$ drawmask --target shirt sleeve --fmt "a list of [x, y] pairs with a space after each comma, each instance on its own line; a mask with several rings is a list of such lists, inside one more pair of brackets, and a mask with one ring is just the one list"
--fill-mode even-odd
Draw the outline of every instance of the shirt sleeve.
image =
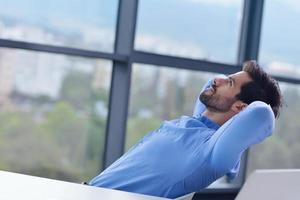
[[205, 105], [201, 102], [199, 98], [201, 93], [206, 89], [210, 87], [212, 85], [213, 79], [210, 79], [210, 80], [206, 82], [206, 83], [201, 90], [201, 91], [197, 97], [193, 112], [193, 117], [197, 117], [197, 118], [201, 116], [201, 115], [205, 110], [206, 109]]
[[275, 118], [273, 113], [271, 107], [263, 102], [257, 101], [252, 103], [244, 110], [239, 113], [229, 120], [216, 131], [211, 138], [209, 145], [213, 145], [212, 150], [211, 160], [212, 164], [217, 171], [225, 174], [229, 172], [236, 166], [239, 161], [242, 154], [248, 147], [252, 145], [260, 142], [272, 134], [274, 128], [275, 122]]

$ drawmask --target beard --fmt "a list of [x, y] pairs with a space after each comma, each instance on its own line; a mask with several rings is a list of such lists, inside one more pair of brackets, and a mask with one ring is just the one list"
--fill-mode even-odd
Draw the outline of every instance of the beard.
[[[211, 88], [204, 90], [200, 95], [199, 99], [206, 107], [209, 111], [222, 113], [224, 112], [228, 112], [233, 104], [237, 99], [234, 97], [223, 97], [216, 93], [216, 89], [214, 88]], [[210, 90], [212, 91], [209, 91]]]

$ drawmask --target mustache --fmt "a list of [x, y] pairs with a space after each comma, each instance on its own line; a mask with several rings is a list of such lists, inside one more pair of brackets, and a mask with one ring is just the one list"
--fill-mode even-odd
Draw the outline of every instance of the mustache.
[[212, 86], [212, 87], [214, 90], [215, 92], [217, 88], [217, 87], [214, 83]]
[[214, 84], [213, 84], [208, 88], [206, 89], [213, 89], [214, 94], [215, 93], [217, 89], [217, 86]]

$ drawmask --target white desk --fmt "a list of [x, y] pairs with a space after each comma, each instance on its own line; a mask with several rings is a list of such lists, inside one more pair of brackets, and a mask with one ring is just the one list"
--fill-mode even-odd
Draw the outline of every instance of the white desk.
[[2, 171], [0, 171], [0, 199], [3, 200], [66, 200], [167, 200], [167, 198], [162, 198], [132, 193], [108, 189], [100, 188], [78, 184], [44, 178], [37, 177]]

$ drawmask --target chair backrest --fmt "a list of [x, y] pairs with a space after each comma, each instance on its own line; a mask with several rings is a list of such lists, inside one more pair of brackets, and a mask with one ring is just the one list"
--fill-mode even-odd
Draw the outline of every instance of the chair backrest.
[[270, 199], [272, 200], [295, 199], [299, 199], [300, 193], [300, 169], [293, 169], [289, 170], [258, 170], [251, 174], [245, 183], [238, 195], [237, 194], [236, 200], [266, 200]]

